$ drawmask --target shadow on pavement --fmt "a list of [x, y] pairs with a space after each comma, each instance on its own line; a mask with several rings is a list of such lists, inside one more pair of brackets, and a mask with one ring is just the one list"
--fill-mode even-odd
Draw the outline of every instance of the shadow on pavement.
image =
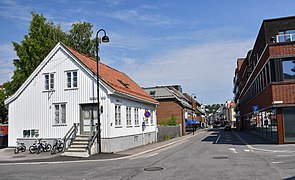
[[269, 140], [256, 135], [249, 132], [243, 131], [239, 131], [235, 129], [233, 129], [230, 131], [225, 131], [224, 128], [214, 128], [216, 129], [211, 129], [207, 131], [212, 133], [201, 141], [206, 142], [212, 142], [212, 144], [221, 144], [240, 145], [244, 145], [245, 143], [240, 140], [235, 134], [236, 134], [242, 138], [247, 144], [252, 145], [275, 145], [277, 144]]

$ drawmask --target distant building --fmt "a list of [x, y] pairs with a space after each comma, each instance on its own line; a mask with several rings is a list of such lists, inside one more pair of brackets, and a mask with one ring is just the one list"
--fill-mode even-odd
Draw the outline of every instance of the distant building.
[[233, 82], [234, 86], [233, 92], [236, 104], [235, 108], [238, 128], [241, 129], [250, 130], [256, 134], [272, 140], [280, 144], [287, 143], [295, 143], [295, 55], [295, 16], [272, 19], [268, 19], [263, 21], [256, 40], [253, 49], [248, 52], [245, 58], [238, 59]]
[[178, 123], [182, 125], [182, 134], [185, 134], [186, 130], [185, 128], [186, 122], [187, 119], [191, 119], [194, 115], [196, 117], [195, 109], [191, 107], [191, 102], [190, 98], [188, 98], [182, 93], [182, 89], [180, 85], [176, 85], [172, 86], [160, 86], [143, 88], [149, 95], [156, 99], [159, 103], [157, 107], [157, 114], [158, 124], [160, 124], [164, 121], [168, 121], [171, 116], [171, 115], [175, 115]]

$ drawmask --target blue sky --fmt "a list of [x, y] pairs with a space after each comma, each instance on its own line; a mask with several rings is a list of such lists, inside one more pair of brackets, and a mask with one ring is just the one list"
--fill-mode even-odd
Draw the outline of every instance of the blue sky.
[[229, 0], [184, 0], [180, 1], [164, 0], [87, 0], [79, 1], [75, 0], [43, 1], [32, 0], [20, 1], [0, 0], [0, 84], [10, 80], [14, 68], [11, 61], [16, 57], [11, 41], [20, 42], [27, 32], [31, 17], [31, 12], [42, 14], [49, 20], [61, 25], [63, 31], [69, 30], [72, 23], [80, 21], [85, 21], [91, 23], [95, 32], [100, 28], [104, 28], [110, 38], [110, 43], [101, 45], [100, 50], [101, 61], [106, 64], [127, 74], [142, 87], [180, 84], [184, 92], [196, 94], [198, 101], [208, 104], [217, 103], [222, 103], [233, 97], [232, 90], [232, 81], [237, 58], [245, 57], [248, 51], [252, 48], [263, 19], [275, 18], [294, 15], [295, 0], [289, 0], [247, 0], [243, 1]]

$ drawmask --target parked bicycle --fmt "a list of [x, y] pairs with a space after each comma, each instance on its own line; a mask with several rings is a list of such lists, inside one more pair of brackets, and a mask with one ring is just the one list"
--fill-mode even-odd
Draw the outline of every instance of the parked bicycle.
[[34, 154], [36, 153], [38, 154], [43, 151], [43, 152], [47, 152], [50, 151], [52, 146], [50, 146], [52, 145], [46, 142], [47, 141], [42, 141], [42, 139], [37, 139], [34, 144], [29, 147], [29, 149], [30, 153]]
[[55, 139], [54, 142], [53, 147], [52, 145], [51, 153], [52, 155], [57, 153], [58, 151], [58, 153], [63, 151], [64, 145], [63, 140], [59, 139]]
[[24, 143], [17, 142], [17, 145], [14, 150], [14, 154], [18, 154], [21, 150], [21, 152], [25, 152], [26, 151], [26, 147]]

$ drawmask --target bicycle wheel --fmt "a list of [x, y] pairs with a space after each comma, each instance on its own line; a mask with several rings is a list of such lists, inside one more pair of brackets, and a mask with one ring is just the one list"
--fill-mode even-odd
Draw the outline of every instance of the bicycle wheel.
[[19, 151], [17, 146], [14, 150], [14, 154], [18, 154]]
[[35, 154], [36, 153], [38, 149], [36, 145], [31, 145], [29, 148], [29, 150], [31, 154]]
[[22, 146], [22, 150], [20, 151], [25, 152], [26, 150], [26, 146]]
[[64, 148], [64, 144], [63, 143], [59, 144], [58, 151], [58, 152], [62, 152]]
[[56, 153], [57, 145], [54, 145], [51, 150], [51, 155], [52, 155]]
[[45, 147], [44, 151], [47, 152], [49, 152], [52, 148], [51, 144], [47, 144]]

